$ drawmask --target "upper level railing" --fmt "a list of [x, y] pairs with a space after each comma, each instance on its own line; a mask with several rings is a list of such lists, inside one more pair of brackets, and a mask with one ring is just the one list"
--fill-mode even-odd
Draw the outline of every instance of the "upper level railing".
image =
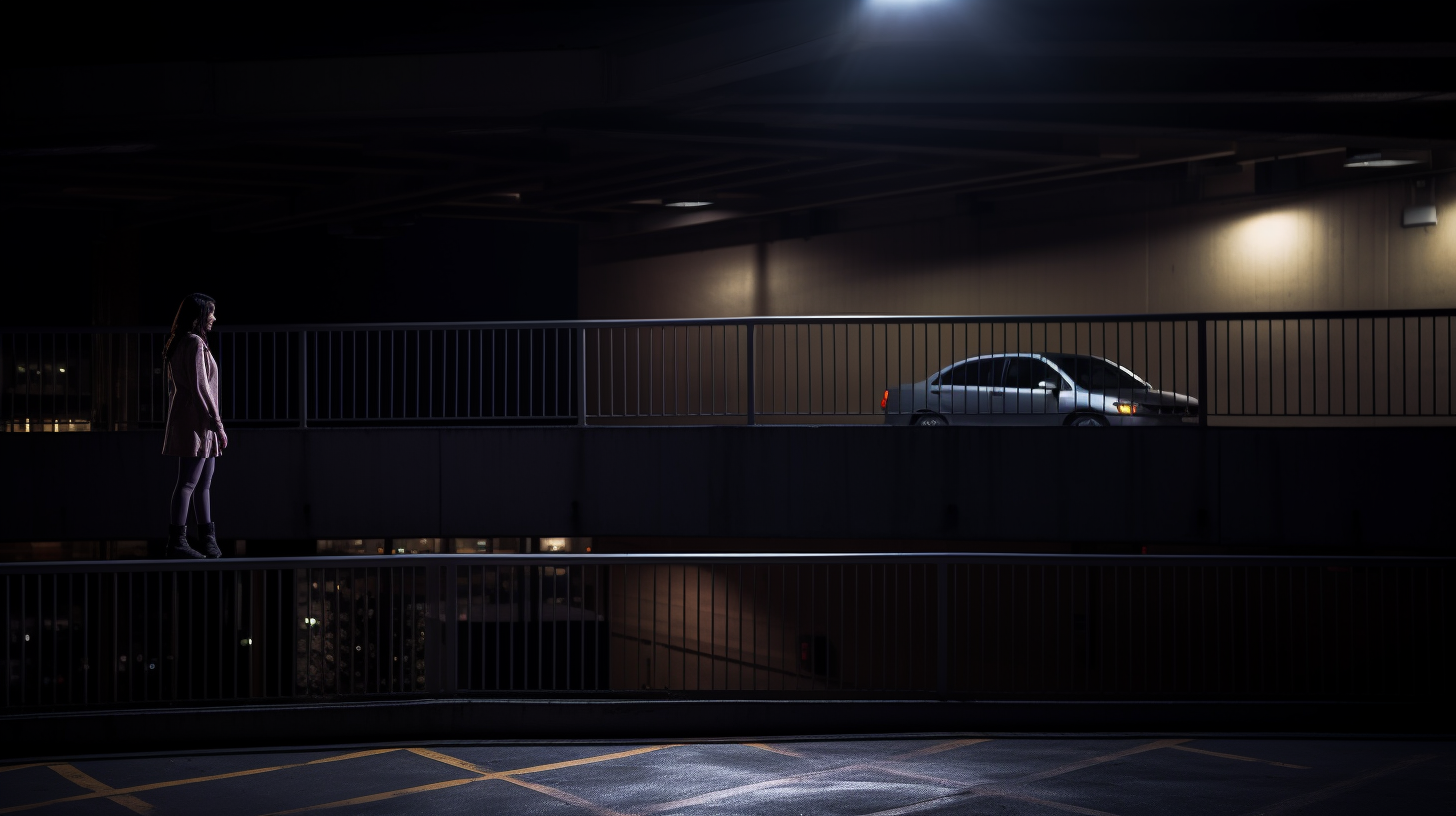
[[[1191, 422], [1275, 422], [1456, 417], [1454, 309], [1376, 311], [1068, 316], [867, 316], [432, 324], [357, 324], [218, 328], [210, 342], [220, 365], [223, 417], [234, 426], [548, 424], [843, 423], [884, 421], [884, 414], [925, 412], [997, 422], [1038, 414], [1053, 424], [1094, 406], [1037, 387], [1016, 364], [949, 370], [957, 362], [987, 355], [1045, 355], [1050, 362], [1071, 355], [1109, 359], [1158, 390], [1197, 399], [1186, 415]], [[123, 430], [162, 427], [167, 404], [161, 328], [0, 329], [0, 423], [6, 430]], [[887, 391], [918, 382], [922, 396], [885, 404]], [[1126, 383], [1108, 381], [1102, 390], [1127, 394]]]

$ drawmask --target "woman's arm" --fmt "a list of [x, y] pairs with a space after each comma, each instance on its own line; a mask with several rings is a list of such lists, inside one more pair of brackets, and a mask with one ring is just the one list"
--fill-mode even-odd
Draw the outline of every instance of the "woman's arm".
[[[206, 367], [206, 357], [208, 353], [201, 340], [190, 334], [187, 339], [188, 346], [184, 348], [184, 352], [190, 351], [190, 359], [179, 368], [186, 369], [185, 377], [177, 378], [178, 391], [185, 389], [199, 411], [205, 415], [208, 427], [219, 434], [223, 433], [223, 427], [217, 402], [207, 384]], [[183, 379], [189, 380], [184, 386]]]

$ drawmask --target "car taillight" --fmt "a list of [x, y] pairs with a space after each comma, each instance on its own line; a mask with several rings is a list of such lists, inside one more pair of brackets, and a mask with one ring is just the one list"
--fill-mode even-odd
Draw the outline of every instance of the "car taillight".
[[1137, 403], [1127, 402], [1115, 402], [1114, 406], [1119, 414], [1130, 415], [1137, 413], [1139, 406]]
[[882, 399], [880, 405], [881, 409], [885, 409], [887, 405], [889, 395], [889, 391], [885, 390], [883, 394]]

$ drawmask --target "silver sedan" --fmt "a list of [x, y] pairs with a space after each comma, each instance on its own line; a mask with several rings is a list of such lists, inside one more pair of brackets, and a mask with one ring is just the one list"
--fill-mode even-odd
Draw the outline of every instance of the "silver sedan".
[[892, 386], [885, 390], [881, 402], [886, 424], [927, 426], [954, 425], [1018, 425], [1133, 426], [1198, 424], [1199, 400], [1186, 395], [1158, 390], [1130, 370], [1110, 360], [1089, 355], [1017, 353], [988, 355], [957, 362], [916, 383]]

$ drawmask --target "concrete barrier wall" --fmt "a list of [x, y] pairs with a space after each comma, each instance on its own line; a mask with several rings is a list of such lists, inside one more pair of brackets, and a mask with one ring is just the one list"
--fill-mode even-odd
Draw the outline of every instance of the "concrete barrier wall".
[[[1456, 544], [1450, 497], [1456, 494], [1456, 428], [1188, 429], [761, 427], [236, 430], [214, 478], [214, 511], [223, 537], [245, 539], [473, 536], [666, 536], [962, 539], [1004, 541], [1347, 548], [1449, 548]], [[176, 461], [159, 455], [160, 433], [0, 434], [0, 541], [162, 538]]]

